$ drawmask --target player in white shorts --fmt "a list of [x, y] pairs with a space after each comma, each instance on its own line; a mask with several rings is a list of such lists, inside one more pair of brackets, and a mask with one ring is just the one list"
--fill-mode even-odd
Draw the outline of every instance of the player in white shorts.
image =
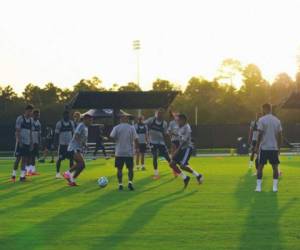
[[278, 191], [278, 181], [279, 173], [278, 166], [280, 163], [279, 159], [280, 149], [282, 142], [282, 128], [280, 120], [272, 114], [272, 105], [267, 103], [262, 106], [263, 116], [259, 119], [258, 124], [258, 129], [259, 133], [257, 142], [256, 151], [258, 154], [257, 182], [257, 184], [255, 191], [257, 192], [261, 192], [262, 179], [263, 175], [263, 169], [264, 165], [268, 162], [272, 165], [273, 171], [273, 191], [276, 192]]
[[85, 150], [88, 138], [88, 128], [92, 123], [92, 117], [87, 114], [83, 116], [83, 120], [77, 127], [75, 131], [72, 139], [68, 147], [68, 154], [72, 156], [75, 162], [75, 163], [71, 168], [70, 170], [65, 172], [64, 174], [64, 178], [68, 181], [69, 186], [77, 186], [75, 179], [78, 177], [85, 167], [85, 163], [83, 155], [84, 150]]

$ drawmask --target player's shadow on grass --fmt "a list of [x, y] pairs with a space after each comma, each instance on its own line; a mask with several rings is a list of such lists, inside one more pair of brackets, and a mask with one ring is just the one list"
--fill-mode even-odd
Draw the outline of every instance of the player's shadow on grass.
[[[37, 224], [34, 224], [19, 232], [8, 237], [4, 237], [0, 239], [0, 243], [3, 247], [8, 246], [14, 249], [30, 249], [33, 245], [36, 249], [40, 249], [44, 246], [43, 242], [47, 241], [50, 237], [49, 232], [51, 232], [51, 238], [55, 239], [56, 242], [63, 239], [66, 234], [78, 227], [86, 225], [95, 219], [120, 209], [120, 207], [130, 200], [143, 193], [144, 192], [119, 192], [115, 190], [107, 192], [102, 190], [107, 193], [102, 194], [91, 200], [84, 202], [86, 200], [82, 200], [83, 204], [73, 206], [69, 209], [64, 209], [64, 211], [56, 214]], [[68, 189], [68, 194], [62, 189], [60, 190], [55, 190], [46, 196], [39, 195], [35, 198], [38, 200], [33, 199], [25, 204], [23, 208], [17, 207], [18, 211], [46, 202], [50, 200], [55, 203], [55, 199], [72, 195], [73, 201], [76, 202], [76, 195], [80, 191], [76, 188]], [[150, 182], [154, 182], [148, 177], [135, 182], [137, 188], [142, 189], [146, 187]], [[145, 190], [153, 190], [160, 187], [158, 185]], [[164, 185], [170, 181], [169, 180], [160, 184]], [[101, 203], [101, 210], [99, 207]], [[76, 227], [73, 226], [75, 222]], [[17, 213], [17, 210], [13, 210]], [[34, 237], [31, 235], [34, 233]], [[21, 240], [15, 240], [17, 239], [23, 239]]]
[[288, 202], [281, 208], [279, 209], [277, 193], [275, 193], [270, 190], [261, 192], [261, 193], [254, 192], [254, 188], [256, 183], [256, 178], [252, 175], [250, 170], [249, 170], [237, 187], [237, 191], [236, 193], [239, 203], [239, 209], [247, 209], [247, 214], [242, 233], [240, 237], [239, 249], [242, 250], [264, 250], [266, 249], [279, 250], [283, 249], [279, 223], [281, 217], [287, 208], [291, 206], [296, 200], [292, 200]]
[[56, 180], [52, 177], [33, 177], [39, 179], [28, 180], [28, 182], [22, 183], [18, 182], [14, 183], [8, 182], [1, 186], [1, 190], [4, 194], [0, 194], [0, 200], [3, 201], [4, 199], [13, 198], [17, 198], [17, 197], [26, 193], [38, 191], [41, 188], [45, 188], [53, 184]]
[[198, 191], [194, 191], [186, 193], [181, 190], [152, 200], [146, 202], [139, 206], [133, 211], [131, 216], [124, 221], [118, 230], [114, 232], [110, 235], [96, 242], [88, 249], [95, 250], [99, 249], [103, 246], [110, 249], [114, 249], [116, 246], [120, 249], [126, 249], [122, 247], [123, 243], [132, 239], [133, 235], [141, 229], [150, 222], [161, 209], [165, 206], [174, 202], [192, 195]]

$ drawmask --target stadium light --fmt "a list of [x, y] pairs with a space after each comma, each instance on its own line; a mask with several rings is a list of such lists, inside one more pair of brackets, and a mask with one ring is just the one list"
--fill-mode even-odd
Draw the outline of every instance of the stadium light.
[[140, 63], [139, 52], [141, 48], [140, 40], [134, 40], [133, 43], [133, 49], [136, 53], [136, 64], [137, 70], [136, 75], [137, 73], [136, 78], [136, 82], [139, 87], [140, 85]]

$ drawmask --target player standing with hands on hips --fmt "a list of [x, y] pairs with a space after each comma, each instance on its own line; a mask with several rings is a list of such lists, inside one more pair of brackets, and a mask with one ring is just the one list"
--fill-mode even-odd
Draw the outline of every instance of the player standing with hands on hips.
[[267, 103], [262, 106], [263, 116], [259, 119], [258, 124], [258, 129], [259, 133], [258, 138], [256, 149], [258, 156], [257, 181], [257, 185], [255, 191], [260, 193], [262, 189], [261, 187], [262, 183], [263, 171], [264, 166], [268, 161], [272, 165], [273, 171], [273, 192], [278, 192], [278, 181], [279, 173], [278, 166], [280, 162], [279, 159], [280, 149], [282, 142], [282, 128], [280, 120], [272, 114], [272, 108], [271, 104]]

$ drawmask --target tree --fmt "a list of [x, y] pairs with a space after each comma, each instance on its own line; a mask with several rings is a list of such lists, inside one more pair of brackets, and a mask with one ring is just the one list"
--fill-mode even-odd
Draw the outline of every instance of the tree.
[[224, 84], [229, 84], [233, 86], [239, 86], [242, 80], [242, 69], [243, 69], [240, 61], [239, 61], [235, 59], [230, 58], [223, 60], [223, 61], [217, 72], [216, 80], [221, 83]]
[[155, 91], [169, 91], [176, 90], [175, 86], [167, 80], [159, 79], [159, 78], [155, 80], [152, 85], [152, 89]]
[[124, 86], [120, 86], [118, 89], [118, 91], [141, 91], [141, 90], [140, 86], [133, 82], [129, 82], [128, 84]]
[[295, 82], [292, 79], [287, 73], [282, 73], [278, 74], [271, 86], [270, 88], [271, 94], [271, 103], [275, 103], [275, 104], [279, 103], [283, 100], [285, 99], [295, 90], [296, 86]]
[[28, 83], [30, 84], [26, 85], [24, 90], [23, 93], [22, 92], [24, 98], [27, 103], [30, 103], [37, 106], [41, 106], [42, 102], [41, 97], [41, 88], [37, 86], [32, 84], [33, 83]]
[[73, 90], [74, 92], [85, 91], [105, 91], [105, 88], [101, 86], [102, 80], [95, 76], [90, 79], [81, 79], [80, 82], [75, 85], [74, 84]]
[[239, 93], [241, 96], [245, 106], [249, 108], [249, 110], [252, 110], [253, 116], [260, 108], [261, 104], [265, 103], [266, 102], [270, 102], [271, 97], [270, 93], [269, 88], [270, 87], [268, 83], [263, 77], [259, 68], [259, 67], [254, 64], [249, 64], [244, 68], [243, 73], [243, 84], [240, 89]]

